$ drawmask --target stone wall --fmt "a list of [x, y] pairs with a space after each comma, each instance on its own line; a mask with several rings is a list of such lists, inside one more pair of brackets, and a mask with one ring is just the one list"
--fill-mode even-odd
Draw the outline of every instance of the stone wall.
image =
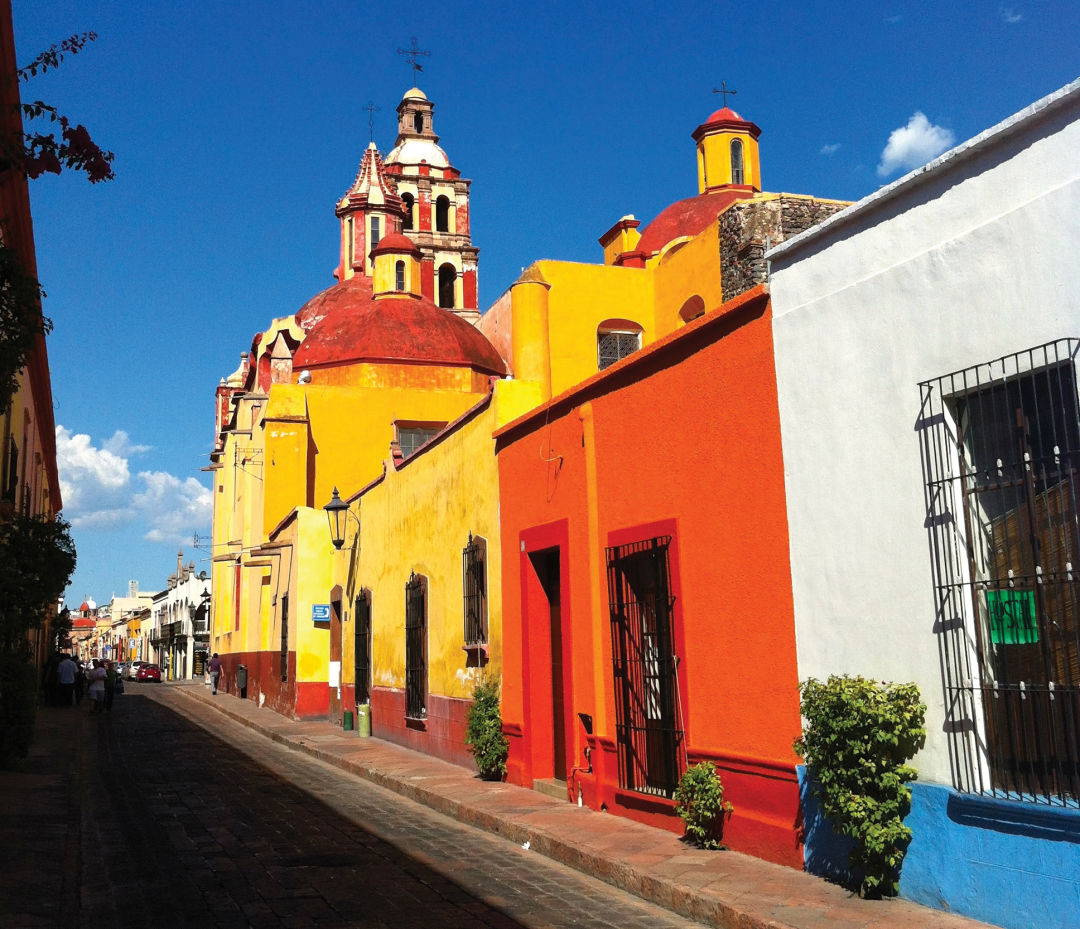
[[767, 265], [764, 257], [767, 245], [773, 246], [821, 222], [848, 205], [845, 201], [821, 200], [803, 196], [782, 195], [774, 199], [737, 202], [718, 217], [723, 299], [727, 301], [767, 280]]

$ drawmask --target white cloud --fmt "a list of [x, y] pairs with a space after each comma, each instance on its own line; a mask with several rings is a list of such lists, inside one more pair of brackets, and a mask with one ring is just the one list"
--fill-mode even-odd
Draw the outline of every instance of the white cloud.
[[830, 156], [838, 151], [841, 147], [841, 143], [833, 143], [822, 146], [819, 153], [826, 156]]
[[127, 431], [117, 430], [112, 437], [102, 444], [103, 449], [114, 454], [125, 458], [135, 454], [140, 454], [151, 450], [152, 446], [131, 444]]
[[[130, 481], [130, 474], [127, 459], [104, 446], [97, 448], [93, 446], [89, 435], [74, 433], [59, 424], [56, 428], [57, 462], [65, 514], [75, 527], [82, 524], [79, 520], [85, 517], [100, 523], [104, 513], [124, 508]], [[117, 516], [113, 524], [124, 521]], [[115, 442], [118, 433], [108, 442]]]
[[910, 119], [907, 125], [893, 130], [882, 153], [877, 172], [879, 176], [885, 177], [900, 170], [910, 170], [920, 167], [946, 150], [954, 144], [954, 136], [951, 130], [932, 124], [923, 113], [917, 111]]
[[887, 24], [892, 25], [899, 23], [902, 20], [903, 16], [898, 14], [885, 17], [883, 21]]
[[1023, 19], [1023, 15], [1017, 12], [1012, 8], [1001, 5], [999, 7], [999, 14], [1003, 21], [1009, 24], [1014, 24], [1021, 21]]
[[148, 527], [144, 537], [147, 541], [177, 543], [189, 540], [196, 529], [208, 527], [211, 520], [212, 497], [210, 491], [192, 477], [182, 479], [164, 471], [141, 471], [133, 482], [128, 457], [146, 452], [151, 447], [133, 443], [126, 432], [118, 430], [97, 448], [89, 435], [76, 433], [58, 424], [56, 431], [58, 468], [65, 515], [75, 529], [110, 530], [141, 522]]
[[133, 496], [132, 502], [151, 526], [145, 536], [147, 540], [157, 542], [181, 542], [190, 539], [195, 530], [210, 525], [212, 510], [212, 493], [192, 476], [183, 480], [166, 472], [141, 472], [138, 476], [145, 484], [145, 490]]

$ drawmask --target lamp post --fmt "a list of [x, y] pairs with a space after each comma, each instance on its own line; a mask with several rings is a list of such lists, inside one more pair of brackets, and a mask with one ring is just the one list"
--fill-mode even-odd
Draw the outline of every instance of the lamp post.
[[346, 515], [350, 506], [340, 498], [338, 490], [335, 485], [331, 499], [323, 508], [327, 512], [329, 528], [334, 548], [339, 550], [343, 547], [346, 523]]

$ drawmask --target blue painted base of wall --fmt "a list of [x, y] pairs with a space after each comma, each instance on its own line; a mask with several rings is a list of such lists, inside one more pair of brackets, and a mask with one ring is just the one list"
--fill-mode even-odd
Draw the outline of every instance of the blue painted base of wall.
[[[1037, 804], [964, 795], [941, 785], [917, 782], [912, 784], [912, 808], [905, 821], [914, 834], [900, 876], [900, 896], [922, 904], [959, 913], [1011, 929], [1077, 929], [1080, 925], [1080, 809], [1053, 808]], [[844, 884], [853, 884], [847, 861], [850, 841], [836, 835], [821, 815], [809, 789], [804, 766], [798, 768], [805, 830], [804, 861], [807, 871]]]

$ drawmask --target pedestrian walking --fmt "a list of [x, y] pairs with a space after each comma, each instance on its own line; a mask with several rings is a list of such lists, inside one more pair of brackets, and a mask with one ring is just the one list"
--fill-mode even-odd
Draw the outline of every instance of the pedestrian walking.
[[105, 688], [107, 672], [101, 660], [95, 658], [89, 677], [88, 695], [90, 700], [90, 713], [94, 714], [104, 712]]
[[217, 653], [214, 653], [208, 664], [212, 687], [212, 694], [217, 694], [218, 688], [218, 684], [221, 672], [221, 662]]
[[70, 706], [72, 702], [77, 670], [77, 664], [71, 659], [70, 655], [63, 654], [57, 668], [57, 701], [60, 706]]
[[111, 711], [113, 704], [118, 676], [115, 664], [111, 661], [106, 661], [105, 664], [106, 675], [104, 691], [104, 710]]

